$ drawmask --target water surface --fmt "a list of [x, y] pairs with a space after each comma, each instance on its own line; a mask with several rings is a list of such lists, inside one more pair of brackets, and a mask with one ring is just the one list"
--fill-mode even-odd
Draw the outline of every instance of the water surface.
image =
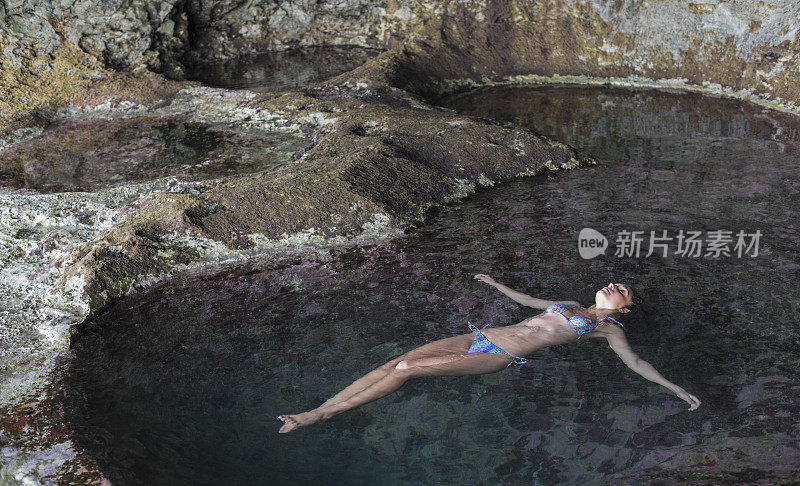
[[[593, 484], [620, 479], [666, 478], [720, 482], [791, 479], [800, 467], [800, 365], [796, 357], [800, 300], [796, 221], [799, 215], [798, 120], [742, 103], [687, 94], [603, 89], [550, 88], [475, 91], [446, 102], [460, 111], [512, 121], [574, 145], [600, 159], [596, 166], [520, 179], [488, 189], [431, 216], [426, 226], [384, 245], [323, 251], [306, 256], [189, 272], [117, 304], [90, 322], [73, 338], [73, 357], [67, 389], [67, 410], [78, 442], [97, 458], [105, 474], [116, 484]], [[623, 321], [633, 349], [668, 378], [701, 398], [703, 406], [690, 414], [685, 403], [627, 369], [602, 341], [586, 340], [537, 352], [526, 366], [484, 376], [435, 378], [409, 382], [400, 392], [316, 426], [279, 436], [277, 415], [313, 408], [374, 366], [428, 341], [466, 331], [467, 323], [509, 325], [540, 311], [521, 307], [471, 276], [487, 272], [499, 281], [536, 297], [591, 302], [595, 291], [611, 281], [625, 281], [641, 291], [648, 303]], [[617, 232], [624, 231], [761, 231], [759, 256], [695, 257], [615, 257]], [[577, 254], [577, 233], [588, 226], [608, 236], [611, 246], [605, 255], [586, 261]]]
[[196, 80], [210, 86], [232, 89], [249, 89], [255, 91], [276, 91], [304, 87], [311, 83], [321, 81], [352, 70], [383, 51], [352, 46], [317, 46], [296, 48], [283, 51], [276, 51], [228, 60], [193, 64], [187, 66], [186, 74], [188, 79]]

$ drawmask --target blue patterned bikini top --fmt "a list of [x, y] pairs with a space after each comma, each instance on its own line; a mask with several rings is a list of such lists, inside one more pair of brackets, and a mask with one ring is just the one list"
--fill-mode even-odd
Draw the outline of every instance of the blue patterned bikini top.
[[562, 313], [566, 310], [577, 306], [570, 306], [560, 303], [554, 303], [543, 312], [548, 313], [552, 313], [556, 312], [567, 318], [569, 324], [578, 334], [578, 339], [584, 334], [593, 331], [598, 326], [601, 321], [606, 319], [610, 320], [624, 328], [624, 327], [620, 322], [613, 318], [607, 317], [598, 321], [585, 317], [576, 315], [568, 318]]

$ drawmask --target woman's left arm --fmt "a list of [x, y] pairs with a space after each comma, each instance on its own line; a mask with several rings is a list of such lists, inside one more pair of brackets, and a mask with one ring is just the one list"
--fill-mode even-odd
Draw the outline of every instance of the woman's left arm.
[[623, 331], [616, 326], [610, 326], [609, 330], [603, 333], [607, 340], [611, 349], [615, 351], [626, 365], [632, 370], [650, 381], [657, 383], [667, 388], [690, 405], [689, 410], [694, 410], [698, 408], [701, 403], [699, 399], [685, 391], [683, 388], [671, 382], [662, 376], [652, 365], [638, 357], [638, 356], [630, 347]]

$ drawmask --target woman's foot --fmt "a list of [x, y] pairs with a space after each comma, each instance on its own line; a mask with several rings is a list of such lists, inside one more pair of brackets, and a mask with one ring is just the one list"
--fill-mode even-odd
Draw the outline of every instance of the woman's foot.
[[293, 415], [280, 415], [278, 418], [286, 423], [279, 429], [279, 433], [287, 433], [294, 430], [299, 427], [313, 424], [324, 420], [324, 417], [322, 413], [314, 411], [311, 411]]

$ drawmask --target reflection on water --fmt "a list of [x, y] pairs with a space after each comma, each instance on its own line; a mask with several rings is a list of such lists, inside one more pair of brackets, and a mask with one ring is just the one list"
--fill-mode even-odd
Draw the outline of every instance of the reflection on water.
[[210, 86], [233, 89], [250, 89], [256, 91], [271, 91], [296, 88], [327, 79], [354, 69], [383, 51], [352, 46], [320, 46], [298, 48], [282, 51], [276, 51], [250, 57], [237, 58], [229, 60], [195, 64], [187, 66], [186, 75], [188, 79], [196, 80]]
[[90, 191], [169, 176], [192, 180], [198, 180], [281, 168], [290, 161], [292, 153], [303, 146], [298, 137], [278, 132], [249, 137], [220, 130], [204, 124], [177, 119], [153, 117], [135, 117], [115, 120], [83, 120], [59, 124], [49, 127], [39, 136], [0, 152], [0, 186], [34, 189], [40, 192]]
[[[521, 179], [483, 191], [460, 205], [441, 209], [425, 227], [385, 245], [323, 252], [302, 257], [190, 272], [117, 304], [91, 322], [74, 340], [67, 406], [77, 440], [98, 459], [108, 477], [117, 484], [457, 484], [572, 484], [665, 477], [682, 480], [751, 481], [760, 478], [792, 478], [800, 463], [800, 368], [796, 358], [799, 264], [797, 256], [798, 180], [796, 121], [735, 102], [659, 92], [551, 89], [480, 92], [459, 98], [459, 109], [477, 112], [507, 96], [529, 111], [494, 111], [490, 116], [529, 123], [535, 130], [564, 126], [556, 135], [601, 159], [597, 166]], [[336, 417], [325, 424], [279, 436], [277, 415], [312, 408], [376, 365], [427, 341], [466, 331], [466, 322], [512, 324], [538, 311], [522, 308], [471, 276], [486, 272], [502, 282], [535, 296], [591, 301], [596, 289], [612, 281], [626, 281], [642, 291], [648, 303], [624, 322], [632, 348], [667, 377], [701, 398], [702, 408], [689, 414], [684, 403], [626, 369], [604, 343], [593, 340], [542, 350], [524, 367], [484, 376], [434, 378], [410, 382], [398, 393]], [[760, 256], [754, 258], [614, 257], [614, 235], [620, 230], [761, 230]], [[583, 261], [576, 249], [577, 233], [590, 226], [612, 239], [607, 255]]]

